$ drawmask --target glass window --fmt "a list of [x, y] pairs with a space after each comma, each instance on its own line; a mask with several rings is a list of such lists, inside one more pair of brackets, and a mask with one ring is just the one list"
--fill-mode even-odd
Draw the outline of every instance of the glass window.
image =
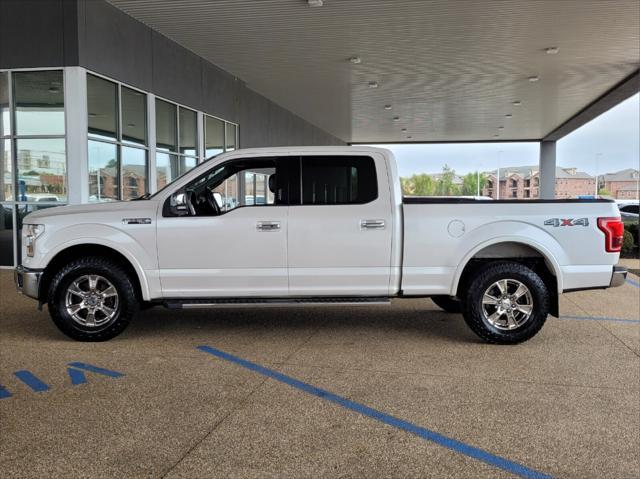
[[180, 154], [181, 153], [194, 156], [197, 155], [197, 151], [196, 147], [197, 143], [197, 131], [196, 120], [197, 116], [195, 111], [179, 107]]
[[13, 240], [14, 236], [13, 231], [13, 206], [6, 204], [0, 204], [0, 266], [14, 266], [13, 249]]
[[61, 139], [20, 139], [16, 140], [17, 158], [17, 190], [16, 195], [18, 201], [40, 202], [44, 201], [51, 202], [65, 202], [67, 198], [65, 140]]
[[215, 156], [223, 152], [224, 152], [225, 143], [224, 138], [224, 122], [213, 117], [205, 116], [205, 155], [207, 159]]
[[[193, 197], [192, 203], [197, 216], [212, 216], [218, 213], [210, 203], [214, 199], [218, 205], [220, 213], [228, 212], [240, 206], [257, 206], [272, 205], [276, 203], [273, 196], [266, 195], [266, 191], [270, 186], [273, 191], [276, 187], [276, 179], [278, 175], [285, 176], [283, 172], [284, 168], [275, 159], [258, 159], [235, 161], [212, 169], [193, 181], [186, 187]], [[188, 212], [185, 209], [171, 213], [177, 215], [184, 215]]]
[[65, 135], [64, 110], [63, 76], [62, 71], [34, 71], [32, 72], [13, 72], [13, 78], [16, 130], [16, 135]]
[[197, 159], [194, 157], [180, 157], [179, 166], [179, 175], [182, 175], [190, 170], [195, 167], [197, 163]]
[[113, 140], [117, 139], [118, 106], [117, 91], [117, 84], [92, 75], [87, 75], [87, 94], [88, 116], [88, 131], [90, 137], [110, 139]]
[[169, 151], [177, 151], [177, 132], [176, 105], [166, 102], [162, 100], [156, 99], [156, 140], [158, 149]]
[[9, 99], [8, 72], [0, 72], [0, 136], [10, 136], [10, 124], [9, 120], [10, 116], [9, 107]]
[[156, 175], [157, 189], [159, 190], [176, 179], [180, 175], [178, 166], [177, 155], [173, 155], [160, 152], [156, 154]]
[[237, 139], [236, 130], [236, 126], [230, 123], [226, 123], [226, 150], [231, 151], [236, 149], [236, 137]]
[[117, 146], [113, 144], [90, 140], [88, 147], [89, 179], [89, 201], [93, 202], [112, 201], [118, 200], [119, 182], [119, 177], [117, 153]]
[[361, 204], [369, 202], [377, 198], [377, 181], [375, 167], [373, 159], [368, 157], [334, 156], [327, 157], [302, 157], [302, 189], [303, 205]]
[[0, 179], [1, 183], [0, 188], [0, 201], [13, 201], [13, 171], [11, 157], [11, 142], [9, 139], [1, 140], [0, 138]]
[[122, 199], [127, 200], [137, 198], [143, 195], [148, 191], [147, 184], [147, 172], [148, 170], [146, 150], [138, 148], [127, 147], [123, 146], [121, 150], [122, 174]]
[[123, 142], [141, 145], [147, 145], [146, 95], [142, 93], [125, 87], [121, 87], [121, 93], [122, 97], [121, 101], [122, 105], [122, 138]]

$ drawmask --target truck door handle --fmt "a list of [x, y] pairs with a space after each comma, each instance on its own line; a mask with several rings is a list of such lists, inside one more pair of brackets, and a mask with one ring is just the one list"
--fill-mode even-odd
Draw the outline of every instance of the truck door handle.
[[280, 222], [272, 221], [259, 221], [256, 226], [258, 231], [266, 232], [269, 231], [276, 231], [280, 230], [281, 226]]
[[384, 229], [385, 227], [385, 221], [383, 220], [362, 220], [361, 219], [360, 224], [361, 229]]

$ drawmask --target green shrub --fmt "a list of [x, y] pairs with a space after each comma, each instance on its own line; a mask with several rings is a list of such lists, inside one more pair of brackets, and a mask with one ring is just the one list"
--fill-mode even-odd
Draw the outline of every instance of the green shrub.
[[621, 252], [625, 254], [628, 254], [632, 252], [634, 248], [634, 238], [631, 232], [627, 230], [624, 231], [623, 242]]
[[630, 233], [635, 244], [638, 245], [639, 241], [639, 226], [637, 222], [632, 222], [634, 223], [625, 223], [624, 228], [625, 226], [625, 232], [629, 232]]

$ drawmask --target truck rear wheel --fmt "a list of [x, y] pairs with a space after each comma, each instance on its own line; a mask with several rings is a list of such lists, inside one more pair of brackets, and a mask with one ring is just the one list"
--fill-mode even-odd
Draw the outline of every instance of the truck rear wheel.
[[430, 299], [439, 307], [443, 310], [448, 313], [453, 313], [458, 314], [462, 312], [462, 305], [461, 301], [453, 297], [449, 296], [432, 296]]
[[515, 344], [528, 340], [537, 334], [546, 320], [549, 311], [550, 295], [544, 282], [533, 270], [519, 263], [507, 261], [492, 263], [479, 270], [466, 285], [466, 292], [463, 301], [463, 317], [471, 329], [480, 337], [488, 342], [498, 344]]
[[73, 261], [60, 270], [53, 278], [49, 289], [48, 306], [53, 321], [64, 334], [75, 340], [92, 342], [108, 340], [120, 334], [128, 325], [138, 309], [138, 303], [133, 282], [125, 270], [117, 263], [101, 257], [88, 257]]

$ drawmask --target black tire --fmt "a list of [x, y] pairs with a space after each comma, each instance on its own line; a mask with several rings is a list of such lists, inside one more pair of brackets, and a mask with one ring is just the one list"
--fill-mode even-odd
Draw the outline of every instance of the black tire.
[[[500, 344], [516, 344], [527, 340], [536, 335], [545, 323], [549, 311], [550, 299], [550, 294], [544, 282], [533, 270], [519, 263], [503, 261], [489, 264], [477, 270], [473, 278], [465, 283], [466, 294], [462, 301], [463, 307], [463, 316], [465, 321], [475, 334], [489, 343]], [[512, 280], [520, 282], [528, 288], [532, 302], [530, 316], [521, 325], [510, 330], [501, 329], [493, 325], [485, 316], [483, 308], [483, 298], [486, 291], [499, 280]]]
[[[89, 342], [106, 341], [122, 333], [127, 327], [139, 308], [139, 302], [136, 296], [136, 290], [132, 279], [122, 266], [115, 262], [103, 257], [87, 257], [73, 261], [62, 268], [52, 279], [48, 293], [48, 308], [53, 321], [58, 328], [67, 336], [75, 340]], [[115, 311], [114, 316], [103, 324], [92, 326], [83, 325], [76, 321], [68, 311], [65, 303], [68, 288], [77, 280], [86, 275], [98, 275], [110, 282], [117, 292], [117, 307], [113, 308]]]
[[462, 313], [462, 303], [460, 300], [450, 296], [434, 296], [429, 298], [439, 307], [446, 312], [449, 313], [459, 314]]

